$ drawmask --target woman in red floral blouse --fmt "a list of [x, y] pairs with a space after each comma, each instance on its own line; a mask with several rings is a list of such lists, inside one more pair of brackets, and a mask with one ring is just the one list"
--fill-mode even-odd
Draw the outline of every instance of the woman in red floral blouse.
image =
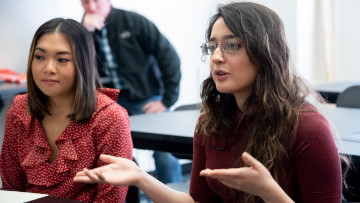
[[16, 96], [7, 114], [5, 128], [5, 135], [0, 157], [0, 172], [4, 188], [14, 190], [48, 194], [54, 196], [90, 202], [125, 202], [128, 187], [113, 186], [104, 184], [88, 185], [74, 182], [73, 178], [76, 173], [86, 168], [90, 169], [106, 165], [99, 159], [100, 153], [128, 159], [132, 159], [132, 144], [128, 114], [125, 109], [119, 106], [116, 102], [119, 90], [99, 88], [101, 84], [96, 70], [95, 53], [92, 39], [86, 28], [74, 20], [57, 18], [44, 23], [36, 32], [31, 45], [27, 72], [28, 84], [28, 94]]

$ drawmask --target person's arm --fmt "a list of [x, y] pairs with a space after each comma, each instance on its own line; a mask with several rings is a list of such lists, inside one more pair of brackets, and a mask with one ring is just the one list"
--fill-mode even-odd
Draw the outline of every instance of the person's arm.
[[0, 158], [0, 171], [2, 183], [2, 188], [20, 191], [25, 191], [27, 182], [26, 175], [21, 166], [18, 158], [16, 137], [18, 132], [21, 131], [16, 118], [13, 114], [13, 107], [12, 105], [7, 113], [6, 118], [5, 125], [4, 138]]
[[[336, 203], [341, 201], [342, 187], [340, 161], [339, 155], [329, 126], [324, 117], [317, 113], [308, 113], [304, 114], [300, 121], [299, 130], [292, 151], [294, 157], [296, 172], [302, 200], [305, 203], [311, 202]], [[221, 182], [229, 187], [259, 196], [266, 202], [293, 202], [277, 183], [273, 179], [270, 174], [262, 164], [248, 154], [243, 154], [243, 161], [251, 167], [246, 167], [234, 169], [205, 170], [201, 172], [201, 175], [217, 179]]]
[[[292, 151], [294, 157], [296, 172], [298, 179], [301, 196], [301, 200], [305, 203], [316, 202], [336, 203], [341, 201], [342, 187], [340, 161], [339, 155], [329, 126], [324, 117], [317, 113], [308, 113], [301, 117], [298, 133]], [[243, 158], [244, 162], [251, 167], [233, 169], [203, 170], [200, 175], [218, 179], [221, 182], [229, 187], [259, 196], [267, 203], [274, 202], [293, 202], [271, 176], [265, 167], [259, 162], [248, 154], [244, 153]]]
[[339, 153], [337, 148], [329, 125], [326, 119], [320, 114], [313, 112], [304, 112], [300, 120], [299, 130], [293, 150], [294, 154], [295, 168], [296, 173], [302, 200], [305, 203], [311, 202], [312, 203], [336, 203], [341, 202], [342, 190], [342, 174]]
[[[94, 128], [96, 136], [95, 135], [96, 151], [96, 163], [95, 167], [101, 167], [107, 164], [99, 159], [101, 154], [105, 154], [113, 156], [120, 157], [127, 159], [132, 160], [132, 154], [133, 146], [130, 133], [130, 125], [128, 115], [125, 109], [114, 103], [99, 112], [95, 117], [93, 122], [96, 127]], [[106, 184], [98, 184], [98, 191], [96, 196], [93, 202], [124, 202], [126, 197], [128, 186], [118, 187]]]
[[206, 178], [199, 176], [200, 171], [204, 169], [206, 160], [205, 155], [204, 146], [201, 145], [202, 139], [201, 135], [195, 133], [194, 138], [194, 155], [192, 172], [191, 177], [190, 195], [171, 189], [147, 173], [141, 170], [134, 162], [121, 158], [114, 157], [106, 155], [101, 155], [100, 159], [104, 162], [108, 163], [108, 165], [98, 168], [90, 170], [85, 169], [82, 171], [77, 173], [74, 179], [75, 182], [92, 183], [104, 183], [114, 185], [133, 185], [141, 189], [153, 202], [165, 202], [163, 203], [172, 202], [191, 203], [198, 202], [215, 203], [222, 202], [222, 199], [213, 192], [207, 183]]
[[172, 106], [177, 100], [179, 95], [179, 86], [181, 77], [180, 66], [180, 59], [177, 53], [174, 48], [168, 40], [163, 36], [155, 25], [143, 16], [138, 15], [137, 17], [138, 21], [136, 22], [140, 28], [137, 32], [137, 37], [142, 46], [146, 52], [153, 55], [156, 59], [159, 67], [161, 71], [161, 77], [164, 84], [165, 91], [161, 102], [168, 108]]
[[120, 186], [124, 186], [133, 185], [137, 187], [145, 193], [152, 201], [157, 203], [162, 202], [166, 203], [171, 202], [175, 203], [179, 202], [184, 203], [194, 203], [193, 199], [189, 195], [185, 193], [179, 192], [168, 187], [147, 173], [141, 170], [134, 162], [127, 159], [105, 155], [101, 155], [100, 158], [104, 163], [108, 163], [108, 165], [90, 170], [84, 169], [84, 171], [78, 172], [74, 178], [74, 182], [93, 183], [98, 183], [115, 185]]
[[[123, 158], [115, 157], [107, 155], [101, 155], [100, 158], [101, 161], [109, 164], [104, 166], [89, 170], [85, 169], [82, 171], [77, 173], [74, 179], [75, 182], [92, 183], [99, 183], [115, 185], [120, 186], [124, 186], [133, 185], [137, 187], [145, 193], [152, 201], [157, 203], [160, 202], [169, 203], [167, 202], [182, 203], [195, 203], [194, 199], [188, 194], [177, 191], [170, 188], [165, 185], [147, 173], [143, 171], [132, 161]], [[195, 176], [199, 176], [197, 173], [196, 175], [192, 175], [192, 180]], [[199, 178], [204, 179], [203, 176]]]

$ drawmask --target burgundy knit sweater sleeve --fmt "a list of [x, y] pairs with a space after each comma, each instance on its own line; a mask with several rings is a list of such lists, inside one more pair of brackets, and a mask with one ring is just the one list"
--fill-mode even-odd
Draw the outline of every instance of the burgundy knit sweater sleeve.
[[303, 112], [300, 118], [300, 122], [298, 134], [291, 155], [294, 161], [295, 169], [299, 186], [299, 190], [302, 202], [307, 203], [319, 202], [328, 203], [337, 203], [341, 202], [342, 186], [342, 180], [340, 160], [339, 154], [329, 125], [326, 119], [319, 113], [312, 111]]

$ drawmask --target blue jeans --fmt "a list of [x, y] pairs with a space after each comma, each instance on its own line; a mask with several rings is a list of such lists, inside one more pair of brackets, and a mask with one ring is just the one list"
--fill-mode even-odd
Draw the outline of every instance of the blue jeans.
[[[157, 174], [159, 180], [165, 184], [167, 183], [176, 182], [180, 182], [181, 178], [182, 170], [177, 158], [172, 155], [171, 153], [156, 151], [154, 151], [153, 158], [154, 156], [156, 170]], [[117, 103], [121, 105], [123, 107], [128, 111], [129, 115], [143, 114], [144, 112], [142, 110], [143, 106], [150, 102], [162, 100], [162, 96], [160, 95], [156, 95], [152, 97], [143, 101], [137, 102], [131, 102], [127, 101], [124, 97], [119, 96]]]

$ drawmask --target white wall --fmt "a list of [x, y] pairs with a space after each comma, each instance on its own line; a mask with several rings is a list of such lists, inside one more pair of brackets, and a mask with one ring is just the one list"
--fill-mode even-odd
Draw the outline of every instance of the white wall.
[[9, 68], [18, 71], [26, 71], [28, 55], [32, 38], [37, 28], [46, 21], [56, 17], [68, 17], [77, 20], [81, 19], [81, 6], [80, 1], [68, 0], [49, 1], [41, 0], [34, 0], [30, 1], [24, 0], [1, 0], [0, 3], [0, 68]]
[[[205, 41], [205, 32], [209, 17], [214, 13], [217, 4], [229, 2], [231, 0], [184, 0], [180, 1], [170, 0], [134, 0], [130, 1], [120, 0], [112, 0], [112, 4], [116, 7], [138, 12], [153, 21], [164, 35], [169, 39], [176, 49], [180, 56], [182, 64], [181, 68], [182, 77], [179, 101], [174, 106], [200, 102], [200, 85], [204, 78], [209, 74], [208, 61], [204, 62], [200, 61], [201, 55], [199, 46]], [[80, 21], [84, 13], [79, 0], [54, 0], [50, 1], [42, 0], [0, 0], [0, 68], [8, 68], [19, 71], [26, 72], [27, 59], [32, 37], [38, 27], [47, 20], [57, 17], [67, 17]], [[316, 0], [256, 0], [254, 1], [265, 5], [277, 12], [284, 22], [288, 42], [292, 55], [292, 60], [299, 73], [313, 84], [325, 83], [325, 71], [323, 62], [319, 60], [322, 56], [322, 50], [315, 47], [319, 37], [316, 32], [317, 25], [315, 20], [317, 16], [316, 9]], [[360, 27], [355, 24], [360, 17], [360, 0], [334, 0], [335, 68], [336, 81], [360, 80], [360, 69], [357, 62], [360, 53], [358, 36], [360, 36]]]
[[[360, 28], [357, 24], [358, 19], [360, 19], [360, 1], [356, 0], [333, 0], [333, 31], [334, 37], [333, 42], [334, 44], [335, 82], [358, 80], [360, 80], [360, 68], [358, 60], [360, 56], [360, 41], [358, 40], [360, 35]], [[297, 51], [298, 49], [297, 57], [298, 61], [297, 66], [298, 71], [312, 84], [321, 84], [326, 83], [323, 36], [320, 30], [322, 26], [320, 16], [321, 15], [318, 0], [297, 0], [297, 35]]]
[[313, 83], [315, 80], [315, 73], [314, 66], [315, 60], [315, 23], [315, 0], [298, 0], [297, 3], [297, 39], [296, 37], [297, 43], [297, 60], [296, 67], [299, 74], [306, 78], [309, 82]]
[[360, 81], [360, 65], [359, 61], [360, 57], [360, 28], [359, 24], [360, 14], [360, 1], [356, 0], [334, 0], [335, 26], [335, 62], [336, 80], [338, 81], [355, 80]]
[[285, 31], [287, 39], [288, 44], [291, 52], [292, 57], [292, 61], [296, 66], [297, 62], [297, 35], [298, 30], [297, 25], [297, 1], [304, 1], [302, 0], [256, 0], [252, 2], [256, 2], [264, 5], [268, 7], [274, 11], [279, 15], [283, 22], [285, 27]]
[[[209, 74], [209, 68], [208, 59], [205, 63], [200, 60], [202, 55], [199, 47], [205, 40], [205, 32], [209, 18], [216, 12], [216, 6], [220, 3], [232, 2], [229, 0], [195, 0], [197, 1], [187, 0], [178, 1], [170, 0], [155, 0], [151, 1], [145, 0], [133, 0], [128, 2], [122, 1], [113, 1], [113, 6], [135, 11], [145, 16], [154, 22], [165, 36], [169, 39], [179, 53], [182, 64], [182, 76], [180, 96], [176, 106], [184, 104], [200, 102], [200, 87], [201, 83]], [[293, 53], [293, 60], [296, 61], [296, 0], [255, 0], [254, 2], [260, 3], [274, 10], [283, 19], [290, 48]]]
[[[138, 12], [148, 18], [156, 24], [160, 30], [172, 43], [179, 54], [182, 64], [181, 68], [182, 74], [180, 96], [176, 106], [184, 104], [200, 102], [200, 85], [203, 80], [209, 73], [208, 63], [200, 61], [201, 55], [200, 46], [205, 40], [205, 32], [209, 17], [214, 13], [217, 4], [229, 2], [229, 0], [184, 0], [180, 1], [170, 0], [134, 0], [130, 1], [120, 0], [112, 0], [112, 6]], [[26, 72], [28, 52], [33, 35], [38, 27], [47, 20], [57, 17], [67, 17], [80, 21], [82, 17], [83, 11], [80, 0], [54, 0], [50, 1], [44, 0], [0, 0], [0, 68], [9, 68], [18, 71]], [[279, 14], [283, 20], [285, 25], [289, 43], [294, 56], [296, 56], [296, 0], [258, 0], [257, 2], [261, 3], [269, 7]]]

